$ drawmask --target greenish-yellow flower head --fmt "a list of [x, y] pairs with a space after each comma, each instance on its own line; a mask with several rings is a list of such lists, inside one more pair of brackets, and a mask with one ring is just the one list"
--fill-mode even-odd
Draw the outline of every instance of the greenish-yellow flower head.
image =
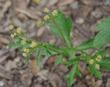
[[25, 57], [27, 57], [27, 54], [25, 53], [21, 54]]
[[44, 11], [45, 13], [49, 13], [49, 9], [48, 8], [44, 8]]
[[95, 64], [95, 67], [98, 71], [100, 69], [100, 65], [99, 64]]
[[10, 38], [14, 38], [14, 34], [9, 35], [12, 37]]
[[18, 33], [14, 32], [14, 36], [18, 35], [16, 34]]
[[22, 32], [22, 30], [19, 26], [16, 30], [17, 35], [18, 34], [21, 34]]
[[96, 58], [96, 61], [100, 62], [102, 60], [102, 56], [100, 55], [99, 54]]
[[38, 20], [36, 24], [37, 24], [37, 27], [41, 27], [44, 23], [43, 21], [39, 20]]
[[34, 41], [33, 40], [30, 46], [33, 48], [35, 48], [37, 45], [38, 44]]
[[45, 21], [49, 20], [50, 16], [49, 18], [49, 15], [45, 15], [44, 18]]
[[90, 65], [94, 64], [95, 61], [92, 59], [90, 59], [89, 62], [89, 64], [92, 64]]
[[14, 26], [13, 25], [9, 25], [9, 30], [13, 30], [14, 28]]
[[24, 48], [23, 51], [25, 53], [29, 53], [29, 49], [28, 48]]
[[53, 10], [52, 15], [55, 16], [59, 13], [58, 12], [57, 10]]

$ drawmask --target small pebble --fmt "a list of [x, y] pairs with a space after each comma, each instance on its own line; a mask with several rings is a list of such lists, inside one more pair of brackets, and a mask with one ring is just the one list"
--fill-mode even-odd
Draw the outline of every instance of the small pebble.
[[100, 18], [104, 15], [103, 14], [100, 9], [97, 9], [91, 13], [92, 16], [96, 18]]
[[108, 79], [106, 85], [106, 87], [110, 87], [110, 79]]
[[110, 0], [104, 0], [104, 4], [106, 5], [110, 5]]
[[70, 4], [70, 7], [74, 9], [78, 9], [79, 8], [79, 4], [78, 1], [74, 1], [76, 2]]
[[84, 23], [84, 19], [80, 17], [78, 18], [77, 18], [75, 22], [78, 24], [83, 24]]
[[2, 81], [0, 81], [0, 87], [3, 87], [4, 86], [4, 82]]

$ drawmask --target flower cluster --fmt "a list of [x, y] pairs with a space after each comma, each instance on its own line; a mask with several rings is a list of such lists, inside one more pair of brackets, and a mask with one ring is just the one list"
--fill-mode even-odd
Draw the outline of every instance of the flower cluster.
[[53, 10], [51, 13], [50, 11], [47, 7], [46, 9], [45, 7], [44, 12], [45, 13], [47, 14], [43, 17], [43, 19], [38, 21], [37, 24], [38, 27], [42, 26], [43, 24], [49, 20], [51, 20], [51, 18], [57, 16], [58, 12], [57, 10]]
[[19, 27], [15, 28], [13, 25], [9, 25], [9, 29], [11, 33], [11, 37], [14, 38], [17, 36], [21, 35], [22, 33], [23, 35], [22, 29]]
[[32, 54], [34, 50], [38, 47], [38, 43], [34, 41], [31, 41], [31, 43], [27, 45], [29, 46], [27, 48], [23, 48], [22, 50], [23, 52], [23, 56], [26, 57], [31, 54]]
[[[9, 28], [11, 35], [10, 35], [14, 42], [14, 45], [19, 45], [19, 47], [21, 50], [23, 56], [26, 57], [30, 55], [31, 53], [32, 55], [33, 50], [35, 50], [37, 48], [38, 44], [38, 42], [34, 41], [29, 39], [24, 36], [24, 31], [23, 33], [22, 28], [18, 27], [14, 27], [13, 25], [9, 25]], [[18, 41], [17, 43], [15, 42]]]
[[91, 65], [95, 65], [95, 68], [99, 70], [100, 69], [100, 65], [97, 63], [100, 62], [102, 60], [102, 56], [101, 55], [97, 55], [95, 59], [91, 59], [87, 62]]

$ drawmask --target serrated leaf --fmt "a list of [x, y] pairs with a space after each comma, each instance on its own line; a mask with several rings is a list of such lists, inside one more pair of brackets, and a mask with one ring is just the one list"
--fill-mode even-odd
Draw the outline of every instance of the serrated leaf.
[[100, 31], [96, 36], [94, 40], [94, 44], [93, 42], [94, 47], [99, 48], [97, 47], [102, 47], [103, 46], [110, 41], [110, 30], [102, 30], [104, 31]]
[[71, 70], [66, 77], [68, 86], [71, 87], [74, 82], [75, 75], [77, 75], [78, 68], [78, 64], [76, 64], [78, 63], [74, 64]]
[[78, 46], [77, 47], [78, 50], [85, 50], [93, 47], [93, 39], [90, 39], [84, 42]]
[[70, 34], [72, 27], [72, 22], [70, 18], [65, 16], [62, 12], [58, 12], [58, 15], [54, 17], [54, 19], [58, 26], [55, 27], [58, 28], [59, 26], [60, 30], [57, 29], [56, 28], [56, 32], [58, 30], [59, 33], [61, 29], [61, 32], [64, 34], [62, 35], [67, 35], [68, 38], [70, 35]]
[[63, 60], [63, 56], [62, 55], [58, 55], [60, 56], [57, 56], [57, 58], [55, 62], [56, 65], [61, 64]]
[[102, 69], [103, 68], [105, 70], [110, 71], [110, 58], [105, 58], [100, 62], [99, 63]]
[[51, 32], [56, 36], [61, 38], [65, 41], [66, 41], [67, 44], [70, 44], [70, 34], [72, 27], [72, 22], [70, 18], [65, 16], [61, 11], [60, 12], [59, 10], [57, 15], [53, 17], [53, 15], [51, 21], [48, 23], [47, 23], [50, 28]]
[[106, 17], [108, 18], [104, 18], [100, 23], [97, 23], [96, 28], [99, 30], [108, 30], [109, 29], [110, 31], [110, 17]]

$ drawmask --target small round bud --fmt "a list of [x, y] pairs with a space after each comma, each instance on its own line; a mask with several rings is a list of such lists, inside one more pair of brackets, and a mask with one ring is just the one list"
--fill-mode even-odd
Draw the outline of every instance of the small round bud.
[[19, 26], [19, 28], [17, 28], [16, 32], [19, 34], [23, 33], [22, 32], [22, 30]]
[[14, 26], [13, 25], [9, 25], [9, 30], [13, 30], [14, 28]]
[[25, 53], [21, 54], [25, 57], [27, 57], [27, 54]]
[[94, 60], [92, 59], [90, 59], [89, 61], [89, 65], [90, 63], [91, 65], [94, 64]]
[[95, 64], [95, 67], [98, 71], [100, 69], [100, 65], [99, 64]]
[[34, 41], [33, 40], [30, 46], [33, 48], [35, 48], [37, 45], [38, 44]]
[[45, 13], [49, 13], [49, 9], [47, 8], [45, 8], [44, 11]]
[[11, 34], [11, 37], [14, 38], [14, 36], [15, 35]]
[[18, 34], [16, 33], [12, 34], [15, 36]]
[[59, 13], [58, 12], [57, 10], [53, 10], [52, 15], [55, 16]]
[[36, 25], [37, 23], [37, 27], [41, 27], [44, 23], [44, 22], [40, 20], [38, 21], [37, 21]]
[[24, 48], [23, 50], [25, 53], [29, 53], [29, 49], [28, 48]]
[[102, 56], [100, 55], [99, 54], [96, 58], [96, 61], [100, 62], [102, 60]]
[[49, 15], [45, 15], [47, 16], [44, 16], [44, 20], [46, 21], [50, 18]]

